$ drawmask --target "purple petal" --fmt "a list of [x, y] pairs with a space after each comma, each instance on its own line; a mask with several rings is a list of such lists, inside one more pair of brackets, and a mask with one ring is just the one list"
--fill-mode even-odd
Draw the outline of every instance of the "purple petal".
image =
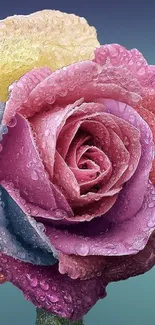
[[124, 280], [129, 278], [135, 276], [146, 273], [148, 271], [155, 265], [155, 233], [154, 231], [144, 249], [137, 254], [134, 255], [114, 257], [106, 257], [104, 261], [104, 271], [103, 276], [105, 281], [110, 282]]
[[35, 306], [45, 309], [49, 312], [54, 313], [65, 318], [69, 318], [73, 320], [77, 320], [87, 313], [97, 301], [97, 300], [106, 296], [105, 287], [103, 280], [101, 277], [89, 280], [71, 280], [67, 275], [62, 275], [58, 272], [57, 265], [51, 267], [37, 266], [30, 264], [21, 262], [0, 253], [0, 272], [6, 276], [8, 280], [22, 290], [27, 300], [31, 300]]
[[155, 190], [153, 185], [149, 183], [142, 206], [138, 213], [128, 220], [123, 221], [117, 224], [113, 223], [108, 223], [103, 217], [96, 220], [92, 220], [91, 222], [80, 225], [76, 225], [76, 227], [71, 228], [67, 231], [60, 230], [48, 227], [46, 227], [46, 234], [50, 239], [55, 248], [66, 254], [72, 254], [84, 256], [91, 255], [104, 255], [111, 256], [136, 254], [137, 253], [144, 248], [147, 243], [149, 238], [153, 231], [155, 226]]
[[108, 220], [116, 223], [123, 220], [126, 220], [133, 217], [141, 207], [148, 185], [149, 175], [152, 165], [154, 150], [154, 146], [152, 133], [148, 125], [133, 108], [123, 103], [108, 99], [101, 100], [105, 106], [105, 111], [114, 115], [126, 121], [131, 124], [135, 127], [140, 130], [140, 140], [142, 151], [140, 161], [137, 169], [132, 177], [126, 184], [120, 194], [115, 204], [109, 212], [105, 216]]

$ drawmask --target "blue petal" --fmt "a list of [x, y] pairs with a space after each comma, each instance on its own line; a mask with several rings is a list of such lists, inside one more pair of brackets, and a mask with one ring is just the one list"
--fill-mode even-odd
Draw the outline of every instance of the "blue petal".
[[34, 264], [47, 265], [52, 265], [56, 263], [56, 259], [54, 258], [51, 245], [48, 239], [44, 233], [43, 227], [37, 224], [33, 218], [25, 215], [21, 209], [4, 188], [0, 185], [0, 250], [6, 254], [25, 262], [29, 262]]
[[[25, 262], [29, 262], [34, 264], [47, 265], [51, 265], [55, 264], [57, 260], [54, 257], [57, 253], [47, 237], [44, 232], [43, 225], [36, 222], [31, 216], [27, 216], [1, 185], [0, 188], [0, 250], [6, 254]], [[0, 140], [3, 144], [3, 135], [8, 132], [7, 126], [0, 125]], [[2, 119], [5, 108], [5, 103], [0, 103], [0, 123]]]

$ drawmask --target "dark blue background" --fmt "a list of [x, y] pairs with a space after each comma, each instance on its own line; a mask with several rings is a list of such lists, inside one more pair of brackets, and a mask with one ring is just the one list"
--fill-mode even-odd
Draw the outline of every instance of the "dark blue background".
[[[70, 13], [74, 13], [87, 19], [90, 25], [94, 25], [98, 32], [98, 36], [100, 43], [119, 43], [129, 48], [137, 47], [142, 52], [150, 64], [155, 64], [155, 3], [150, 0], [144, 2], [133, 0], [129, 1], [119, 0], [108, 0], [100, 1], [96, 0], [92, 2], [88, 0], [75, 0], [71, 1], [57, 0], [47, 0], [39, 1], [33, 0], [19, 1], [21, 0], [13, 1], [3, 1], [0, 6], [0, 18], [2, 19], [8, 16], [16, 14], [28, 14], [43, 9], [56, 9]], [[91, 310], [85, 318], [85, 325], [129, 325], [133, 324], [142, 325], [155, 325], [155, 312], [154, 308], [155, 302], [155, 276], [154, 269], [144, 275], [123, 282], [112, 284], [108, 288], [108, 297], [104, 300], [97, 303], [95, 307]], [[35, 309], [33, 305], [25, 300], [21, 292], [10, 284], [6, 284], [0, 287], [0, 325], [35, 325]]]

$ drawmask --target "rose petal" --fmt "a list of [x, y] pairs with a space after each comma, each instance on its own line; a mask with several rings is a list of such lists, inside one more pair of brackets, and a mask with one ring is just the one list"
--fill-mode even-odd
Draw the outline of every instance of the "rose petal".
[[[138, 167], [133, 176], [127, 183], [121, 192], [118, 200], [115, 205], [111, 210], [108, 215], [108, 220], [116, 222], [131, 218], [135, 215], [140, 208], [142, 204], [144, 196], [147, 188], [150, 170], [151, 170], [153, 158], [153, 148], [154, 146], [152, 137], [152, 133], [149, 127], [141, 117], [137, 113], [133, 108], [123, 103], [119, 103], [115, 101], [107, 99], [104, 99], [105, 111], [123, 119], [135, 127], [140, 131], [140, 139], [142, 154], [139, 162]], [[135, 198], [133, 201], [133, 197]]]
[[104, 271], [105, 257], [97, 256], [84, 256], [86, 257], [75, 255], [68, 255], [61, 253], [59, 253], [59, 272], [62, 274], [67, 274], [70, 278], [75, 279], [79, 278], [83, 280], [93, 278], [101, 275]]
[[53, 229], [46, 226], [46, 235], [50, 237], [51, 242], [57, 249], [66, 254], [73, 254], [82, 256], [93, 255], [102, 255], [106, 256], [125, 255], [135, 254], [144, 248], [148, 240], [154, 229], [155, 225], [155, 190], [153, 185], [149, 184], [142, 206], [139, 210], [136, 215], [132, 215], [132, 217], [128, 220], [123, 221], [120, 223], [110, 223], [106, 220], [104, 216], [100, 218], [100, 223], [97, 218], [89, 222], [72, 228], [65, 232], [59, 229]]
[[7, 254], [16, 258], [24, 261], [29, 262], [36, 264], [41, 264], [46, 265], [53, 264], [57, 261], [53, 257], [53, 252], [52, 247], [50, 243], [43, 230], [38, 226], [33, 219], [25, 215], [24, 213], [15, 202], [1, 186], [0, 191], [1, 196], [0, 203], [0, 250]]
[[29, 95], [33, 89], [34, 88], [43, 80], [52, 73], [51, 69], [49, 68], [36, 68], [26, 73], [17, 81], [12, 84], [9, 88], [11, 92], [10, 95], [8, 102], [6, 102], [6, 106], [4, 116], [4, 124], [8, 124], [11, 119], [16, 113], [19, 107], [23, 106], [24, 102], [26, 102]]
[[[83, 61], [85, 62], [76, 63], [54, 72], [31, 91], [27, 99], [27, 102], [23, 101], [23, 103], [16, 107], [16, 112], [19, 112], [26, 117], [34, 116], [34, 113], [44, 111], [47, 104], [51, 104], [55, 103], [59, 105], [65, 105], [74, 102], [80, 98], [84, 98], [85, 101], [91, 101], [96, 97], [103, 97], [115, 99], [120, 101], [124, 101], [128, 104], [133, 106], [141, 100], [142, 89], [138, 81], [133, 78], [131, 73], [125, 68], [121, 67], [102, 67], [94, 62], [88, 61]], [[7, 124], [8, 121], [7, 116], [9, 108], [12, 104], [11, 98], [7, 103], [3, 120], [3, 124]]]
[[81, 104], [82, 100], [78, 100], [73, 104], [62, 108], [60, 107], [54, 107], [50, 110], [46, 112], [40, 113], [42, 114], [37, 114], [33, 117], [29, 119], [30, 124], [34, 133], [36, 143], [39, 150], [44, 164], [50, 175], [52, 180], [53, 174], [53, 170], [55, 158], [55, 154], [57, 138], [58, 138], [59, 134], [65, 123], [67, 118], [73, 113], [74, 109], [76, 106]]
[[146, 273], [148, 271], [155, 265], [155, 233], [153, 232], [147, 244], [142, 251], [141, 250], [138, 254], [126, 256], [110, 257], [105, 257], [104, 266], [104, 271], [103, 275], [104, 281], [111, 282], [116, 281], [125, 280], [131, 277]]
[[[143, 119], [147, 122], [151, 129], [153, 133], [155, 139], [155, 121], [154, 123], [155, 118], [153, 113], [155, 112], [155, 93], [154, 89], [155, 83], [155, 65], [149, 65], [141, 53], [136, 49], [128, 50], [122, 46], [118, 44], [107, 44], [109, 45], [104, 45], [100, 47], [95, 50], [95, 57], [93, 61], [101, 65], [106, 65], [108, 64], [114, 66], [122, 66], [126, 67], [139, 82], [143, 86], [142, 93], [143, 93], [142, 98], [141, 105], [134, 106], [134, 107]], [[152, 170], [150, 177], [151, 181], [155, 184], [155, 162], [154, 160]]]
[[[27, 121], [22, 117], [18, 115], [17, 117], [16, 115], [17, 123], [14, 127], [9, 127], [8, 133], [5, 137], [4, 146], [3, 150], [0, 154], [1, 163], [0, 166], [0, 177], [1, 181], [3, 180], [8, 181], [13, 183], [15, 188], [20, 190], [20, 194], [25, 200], [25, 212], [35, 216], [34, 210], [31, 211], [32, 205], [43, 209], [38, 211], [42, 212], [44, 216], [45, 211], [49, 211], [52, 217], [56, 219], [63, 219], [65, 215], [58, 216], [55, 212], [56, 209], [64, 210], [66, 214], [72, 215], [72, 212], [65, 198], [51, 182], [50, 182], [36, 148], [32, 134], [31, 130]], [[17, 200], [18, 203], [18, 197]]]
[[43, 10], [27, 15], [15, 15], [0, 21], [1, 26], [0, 31], [0, 37], [1, 41], [0, 48], [0, 65], [1, 69], [0, 84], [1, 93], [0, 96], [0, 100], [6, 101], [8, 91], [8, 87], [14, 80], [18, 80], [25, 72], [29, 71], [34, 67], [42, 67], [47, 66], [52, 68], [52, 71], [68, 65], [72, 63], [84, 60], [91, 60], [94, 56], [94, 48], [99, 45], [97, 38], [95, 27], [90, 27], [85, 19], [72, 14], [63, 13], [57, 10]]
[[151, 65], [149, 65], [141, 53], [136, 49], [127, 50], [126, 48], [118, 44], [107, 44], [95, 49], [95, 57], [93, 61], [101, 65], [105, 65], [108, 63], [109, 65], [116, 66], [123, 66], [127, 68], [137, 79], [143, 87], [154, 87], [155, 70], [155, 66]]
[[73, 320], [78, 320], [84, 316], [97, 301], [98, 299], [106, 296], [105, 285], [101, 277], [83, 281], [70, 279], [68, 276], [60, 274], [56, 266], [48, 267], [41, 267], [26, 263], [21, 262], [0, 253], [0, 264], [4, 274], [8, 279], [11, 282], [23, 291], [26, 299], [32, 301], [34, 305], [47, 311], [58, 315], [64, 318], [69, 318]]

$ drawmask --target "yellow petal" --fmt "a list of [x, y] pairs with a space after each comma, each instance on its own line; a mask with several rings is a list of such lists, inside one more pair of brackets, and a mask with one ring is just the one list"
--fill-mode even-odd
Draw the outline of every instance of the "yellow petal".
[[8, 87], [13, 81], [17, 80], [26, 72], [36, 67], [48, 66], [55, 70], [72, 63], [84, 60], [92, 59], [94, 55], [94, 48], [99, 46], [95, 28], [89, 26], [86, 20], [72, 14], [68, 14], [52, 10], [45, 10], [34, 13], [27, 16], [19, 15], [12, 16], [0, 21], [0, 100], [5, 101], [8, 96]]

